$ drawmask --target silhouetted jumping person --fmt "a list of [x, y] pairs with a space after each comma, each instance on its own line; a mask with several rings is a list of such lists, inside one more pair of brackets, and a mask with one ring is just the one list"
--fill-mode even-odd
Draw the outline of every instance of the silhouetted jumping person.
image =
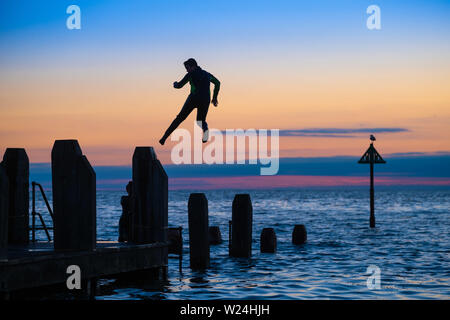
[[[208, 111], [210, 102], [212, 102], [214, 106], [218, 105], [217, 97], [220, 89], [220, 81], [212, 75], [199, 67], [194, 59], [191, 58], [184, 62], [184, 65], [188, 73], [183, 78], [180, 82], [174, 82], [173, 86], [178, 89], [183, 87], [188, 81], [191, 86], [191, 91], [184, 104], [180, 112], [173, 121], [163, 136], [159, 141], [161, 145], [164, 145], [165, 141], [176, 128], [187, 118], [194, 108], [197, 108], [197, 125], [200, 121], [203, 132], [203, 136], [202, 141], [207, 143], [209, 136], [208, 126], [206, 122], [206, 118]], [[214, 85], [213, 97], [211, 101], [210, 86], [211, 81]]]

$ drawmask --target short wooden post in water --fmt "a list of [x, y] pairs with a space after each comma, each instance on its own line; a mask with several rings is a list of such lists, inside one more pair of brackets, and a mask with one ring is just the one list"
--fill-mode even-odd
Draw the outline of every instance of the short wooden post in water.
[[178, 254], [179, 256], [179, 272], [182, 273], [182, 265], [183, 249], [182, 226], [175, 228], [168, 228], [168, 243], [169, 241], [168, 253]]
[[276, 251], [277, 245], [277, 241], [276, 234], [273, 228], [264, 228], [261, 233], [260, 240], [260, 249], [262, 253], [275, 253]]
[[210, 226], [209, 229], [209, 240], [210, 244], [214, 245], [221, 244], [222, 242], [222, 238], [219, 226]]
[[230, 256], [237, 257], [244, 257], [249, 258], [252, 254], [252, 204], [249, 194], [236, 194], [232, 206], [232, 239], [230, 251]]
[[77, 140], [56, 140], [53, 147], [51, 156], [52, 160], [52, 184], [54, 215], [54, 244], [55, 250], [93, 250], [96, 246], [96, 175], [87, 158], [83, 155]]
[[300, 224], [301, 225], [295, 225], [292, 235], [292, 243], [296, 245], [299, 245], [305, 243], [307, 240], [307, 233], [306, 229], [304, 225]]
[[168, 253], [181, 254], [182, 252], [182, 245], [183, 247], [182, 238], [182, 228], [178, 227], [174, 228], [168, 228], [168, 240], [169, 244]]
[[8, 218], [8, 243], [13, 244], [28, 244], [29, 240], [29, 160], [24, 148], [8, 148], [5, 152], [3, 159], [3, 165], [8, 177], [9, 185], [9, 202], [8, 209], [9, 213]]
[[0, 162], [0, 259], [6, 254], [5, 250], [8, 244], [8, 217], [9, 209], [8, 211], [9, 199], [9, 186], [8, 177], [4, 168]]
[[131, 210], [132, 214], [131, 220], [132, 224], [131, 233], [131, 242], [139, 243], [167, 242], [168, 211], [168, 178], [166, 173], [160, 162], [157, 158], [153, 148], [151, 147], [136, 147], [133, 156], [132, 206]]
[[189, 198], [188, 207], [189, 233], [190, 259], [190, 267], [193, 269], [204, 269], [209, 267], [210, 259], [209, 233], [208, 220], [208, 203], [205, 194], [201, 193], [192, 193]]

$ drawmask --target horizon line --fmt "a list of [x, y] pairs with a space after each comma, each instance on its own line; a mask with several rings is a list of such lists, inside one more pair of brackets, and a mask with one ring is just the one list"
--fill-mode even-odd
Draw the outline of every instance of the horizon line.
[[[424, 152], [419, 152], [405, 152], [384, 154], [383, 156], [384, 158], [393, 157], [403, 157], [407, 158], [411, 157], [430, 156], [430, 157], [437, 156], [450, 156], [450, 151], [444, 151]], [[334, 159], [338, 158], [342, 159], [347, 158], [360, 158], [360, 156], [350, 155], [335, 155], [333, 156], [316, 156], [294, 157], [279, 157], [280, 161], [282, 159]], [[208, 164], [204, 163], [198, 164], [180, 164], [166, 163], [163, 165], [172, 166], [178, 166], [189, 165], [193, 166], [198, 165], [209, 165], [207, 166], [216, 165], [221, 165], [219, 164]], [[127, 164], [109, 165], [95, 165], [92, 167], [130, 167], [131, 163]], [[30, 164], [37, 165], [47, 165], [52, 163], [50, 162], [30, 162]], [[246, 158], [246, 162], [250, 159]], [[248, 165], [248, 163], [244, 163], [246, 164], [241, 165]], [[227, 164], [232, 166], [233, 164]], [[239, 164], [234, 164], [235, 166]]]

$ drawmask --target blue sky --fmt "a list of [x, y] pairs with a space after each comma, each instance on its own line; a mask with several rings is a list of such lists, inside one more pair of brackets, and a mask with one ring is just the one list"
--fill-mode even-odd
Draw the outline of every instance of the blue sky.
[[[279, 128], [283, 157], [292, 156], [293, 160], [281, 160], [280, 174], [364, 175], [366, 169], [355, 164], [351, 158], [329, 156], [363, 153], [370, 132], [378, 135], [381, 150], [387, 153], [401, 152], [426, 153], [403, 162], [393, 157], [385, 167], [377, 169], [382, 174], [440, 177], [448, 177], [448, 156], [431, 156], [437, 151], [448, 151], [448, 63], [450, 20], [450, 1], [361, 1], [357, 0], [279, 1], [188, 1], [100, 0], [96, 1], [4, 0], [0, 3], [0, 113], [9, 127], [0, 128], [0, 151], [11, 146], [26, 147], [32, 162], [47, 162], [54, 139], [76, 138], [92, 163], [130, 164], [130, 153], [136, 145], [157, 145], [158, 138], [178, 110], [185, 93], [174, 93], [169, 85], [184, 73], [181, 62], [192, 55], [207, 66], [214, 66], [213, 73], [223, 80], [223, 108], [207, 116], [215, 128]], [[169, 173], [175, 177], [253, 174], [258, 168], [246, 167], [167, 167]], [[382, 32], [371, 32], [366, 27], [366, 9], [371, 3], [381, 6]], [[77, 31], [65, 29], [67, 16], [66, 9], [71, 3], [81, 7], [82, 30]], [[111, 177], [125, 178], [128, 167], [112, 167]], [[108, 167], [97, 166], [99, 177], [106, 177]], [[308, 155], [325, 155], [326, 168], [319, 159]], [[158, 149], [159, 158], [170, 153], [168, 149]], [[310, 153], [301, 158], [303, 149]], [[372, 72], [378, 79], [371, 81]]]
[[[329, 40], [333, 39], [347, 50], [349, 45], [355, 48], [355, 38], [364, 43], [368, 41], [367, 36], [369, 31], [365, 28], [366, 8], [371, 4], [378, 4], [382, 9], [382, 27], [391, 30], [380, 37], [405, 44], [413, 40], [433, 41], [447, 34], [450, 23], [448, 17], [450, 6], [449, 1], [334, 1], [330, 0], [306, 1], [269, 1], [265, 0], [253, 1], [153, 1], [136, 0], [132, 1], [102, 0], [93, 1], [3, 0], [0, 5], [0, 37], [8, 42], [0, 42], [1, 47], [8, 46], [9, 50], [2, 52], [1, 57], [12, 55], [23, 46], [14, 39], [23, 40], [22, 36], [34, 41], [45, 41], [47, 48], [56, 46], [60, 48], [77, 41], [83, 46], [96, 44], [105, 49], [115, 49], [129, 45], [134, 48], [139, 47], [151, 47], [153, 41], [159, 48], [164, 42], [166, 47], [189, 52], [199, 47], [229, 51], [231, 43], [263, 50], [268, 41], [296, 47], [301, 46], [320, 46], [325, 38]], [[66, 9], [71, 3], [81, 7], [83, 39], [72, 32], [55, 26], [64, 25], [67, 18]], [[370, 40], [377, 44], [377, 40], [372, 36]]]

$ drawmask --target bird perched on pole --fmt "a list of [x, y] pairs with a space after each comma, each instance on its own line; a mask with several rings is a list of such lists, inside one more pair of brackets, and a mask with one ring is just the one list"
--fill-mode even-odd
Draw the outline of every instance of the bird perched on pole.
[[370, 139], [372, 142], [376, 141], [376, 138], [372, 135], [370, 135]]

